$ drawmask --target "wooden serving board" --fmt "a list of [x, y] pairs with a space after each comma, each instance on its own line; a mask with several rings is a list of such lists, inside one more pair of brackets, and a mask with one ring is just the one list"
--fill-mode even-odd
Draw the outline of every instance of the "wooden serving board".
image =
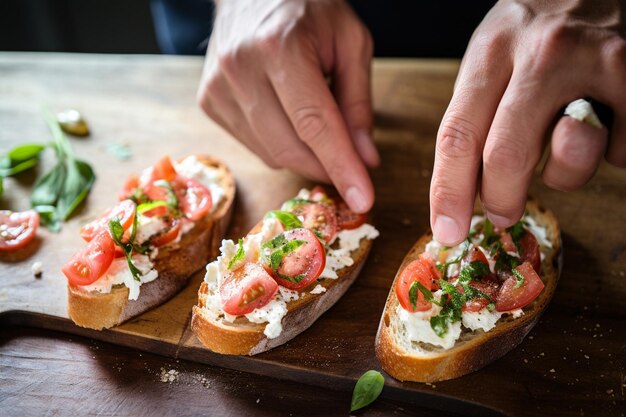
[[[273, 171], [204, 116], [195, 104], [195, 91], [201, 71], [202, 59], [158, 56], [116, 56], [0, 53], [0, 151], [4, 152], [18, 143], [49, 141], [50, 135], [41, 117], [40, 106], [47, 103], [53, 110], [76, 108], [85, 115], [94, 133], [86, 139], [70, 139], [77, 155], [93, 164], [98, 179], [87, 201], [57, 235], [41, 228], [36, 242], [23, 252], [0, 257], [0, 324], [35, 326], [83, 335], [113, 343], [238, 370], [342, 390], [351, 390], [357, 378], [367, 369], [380, 369], [374, 354], [374, 338], [389, 287], [405, 253], [428, 226], [428, 192], [437, 127], [450, 96], [458, 65], [457, 61], [407, 60], [379, 60], [374, 64], [375, 138], [382, 157], [382, 166], [371, 173], [378, 194], [373, 218], [382, 235], [375, 243], [363, 272], [350, 291], [309, 329], [288, 344], [254, 357], [221, 356], [203, 349], [189, 329], [190, 312], [204, 271], [199, 271], [188, 286], [171, 301], [115, 329], [99, 332], [78, 328], [67, 317], [65, 280], [59, 268], [83, 244], [78, 237], [78, 227], [112, 204], [123, 180], [167, 154], [175, 158], [203, 152], [222, 158], [233, 170], [238, 186], [235, 214], [227, 238], [241, 237], [266, 212], [311, 183], [285, 171]], [[434, 384], [400, 383], [387, 376], [383, 396], [468, 415], [624, 415], [626, 340], [623, 323], [626, 318], [626, 173], [603, 163], [593, 181], [577, 193], [566, 194], [550, 191], [535, 180], [530, 191], [557, 214], [563, 230], [565, 265], [555, 298], [538, 325], [520, 346], [501, 359], [479, 371], [456, 380]], [[28, 208], [28, 196], [35, 172], [15, 179], [6, 179], [0, 208], [18, 210]], [[121, 161], [107, 151], [108, 144], [126, 144], [134, 154], [130, 161]], [[43, 277], [34, 278], [30, 266], [37, 260], [43, 263]], [[54, 158], [46, 153], [39, 169], [48, 169]]]

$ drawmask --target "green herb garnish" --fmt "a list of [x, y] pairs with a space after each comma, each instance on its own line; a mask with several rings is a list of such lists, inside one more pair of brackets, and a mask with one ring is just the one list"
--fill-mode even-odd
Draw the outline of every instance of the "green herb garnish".
[[522, 254], [522, 249], [520, 241], [525, 234], [526, 230], [522, 221], [520, 221], [505, 230], [510, 234], [513, 241], [520, 255]]
[[245, 255], [245, 252], [243, 246], [243, 239], [240, 238], [238, 242], [238, 246], [237, 250], [235, 254], [230, 261], [228, 265], [227, 269], [232, 269], [232, 268], [236, 262], [243, 259]]
[[[455, 258], [442, 264], [437, 265], [437, 267], [442, 274], [443, 275], [443, 279], [447, 279], [447, 271], [449, 266], [455, 264], [459, 263], [467, 254], [471, 245], [470, 239], [465, 239], [465, 246], [461, 254]], [[448, 248], [443, 250], [450, 250]]]
[[266, 242], [261, 245], [260, 254], [262, 261], [278, 274], [279, 277], [297, 283], [303, 279], [305, 275], [301, 274], [294, 277], [281, 274], [277, 271], [286, 256], [294, 251], [301, 246], [308, 243], [304, 240], [296, 239], [288, 241], [283, 233]]
[[120, 222], [117, 218], [111, 219], [108, 224], [110, 233], [116, 245], [120, 247], [124, 251], [131, 274], [134, 280], [141, 282], [140, 276], [142, 275], [141, 271], [133, 264], [132, 259], [133, 250], [137, 247], [133, 243], [136, 235], [137, 227], [137, 215], [135, 215], [130, 236], [127, 242], [123, 242], [124, 229]]
[[137, 213], [139, 214], [143, 214], [156, 208], [161, 207], [169, 207], [168, 203], [166, 201], [160, 200], [153, 200], [155, 201], [151, 201], [143, 203], [138, 204], [137, 209]]
[[370, 404], [378, 398], [384, 387], [384, 378], [380, 372], [373, 370], [369, 370], [362, 375], [357, 382], [354, 388], [351, 404], [351, 412], [362, 408]]
[[296, 197], [289, 200], [284, 203], [281, 207], [281, 211], [291, 211], [296, 207], [306, 204], [311, 203], [316, 203], [315, 201]]
[[302, 223], [298, 217], [292, 213], [287, 211], [277, 210], [272, 210], [267, 213], [264, 218], [274, 218], [280, 221], [287, 231], [288, 230], [297, 228], [301, 228], [303, 227]]
[[513, 274], [516, 278], [516, 283], [514, 287], [515, 289], [519, 288], [524, 285], [524, 280], [525, 282], [524, 276], [515, 268], [513, 268], [512, 271]]
[[170, 212], [176, 218], [182, 217], [182, 213], [180, 212], [179, 205], [179, 201], [177, 196], [170, 182], [163, 180], [158, 180], [153, 183], [157, 186], [163, 188], [167, 191], [167, 198], [166, 202]]
[[5, 177], [12, 176], [27, 170], [37, 165], [39, 160], [39, 155], [45, 148], [45, 146], [37, 144], [28, 144], [15, 147], [6, 154], [0, 158], [0, 177]]

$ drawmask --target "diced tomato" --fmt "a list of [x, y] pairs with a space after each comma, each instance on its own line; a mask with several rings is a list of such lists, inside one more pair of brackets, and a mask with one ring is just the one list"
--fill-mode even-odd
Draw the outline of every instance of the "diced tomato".
[[468, 250], [467, 254], [464, 258], [462, 262], [463, 265], [478, 261], [483, 263], [489, 265], [487, 258], [482, 250], [478, 246], [474, 245]]
[[324, 248], [319, 240], [311, 230], [303, 228], [289, 230], [284, 233], [287, 242], [295, 240], [301, 240], [305, 243], [286, 255], [276, 270], [272, 270], [270, 265], [264, 261], [264, 266], [279, 284], [287, 288], [294, 289], [300, 289], [306, 287], [318, 278], [324, 270], [326, 259]]
[[442, 277], [442, 273], [437, 267], [435, 261], [431, 257], [431, 256], [426, 253], [421, 253], [419, 256], [420, 261], [427, 267], [430, 273], [433, 278], [433, 283], [436, 284], [438, 280]]
[[153, 167], [152, 174], [152, 182], [159, 180], [164, 180], [170, 182], [174, 180], [177, 176], [177, 173], [172, 163], [170, 158], [166, 155], [159, 160]]
[[332, 205], [321, 203], [307, 203], [298, 205], [291, 210], [297, 216], [303, 218], [303, 227], [310, 229], [319, 233], [321, 237], [326, 243], [330, 243], [335, 237], [337, 230], [337, 219], [334, 208]]
[[322, 186], [318, 185], [314, 186], [310, 193], [309, 198], [311, 200], [321, 202], [325, 202], [330, 199], [329, 198], [327, 191]]
[[104, 231], [109, 231], [109, 221], [113, 219], [118, 219], [126, 232], [132, 227], [136, 211], [136, 204], [131, 200], [123, 200], [112, 208], [104, 212], [100, 218], [93, 221], [82, 226], [80, 230], [81, 237], [88, 242], [92, 240], [97, 235]]
[[399, 276], [396, 280], [395, 287], [395, 292], [402, 307], [409, 312], [424, 311], [431, 309], [432, 303], [426, 300], [422, 292], [418, 290], [415, 307], [411, 303], [409, 292], [412, 284], [417, 281], [424, 286], [427, 290], [432, 290], [433, 276], [430, 271], [430, 268], [423, 260], [419, 259], [411, 262], [402, 270]]
[[525, 262], [515, 268], [524, 278], [522, 285], [516, 288], [517, 282], [515, 275], [511, 275], [502, 285], [496, 299], [496, 311], [508, 311], [523, 307], [527, 305], [531, 302], [540, 294], [544, 287], [543, 283], [529, 262]]
[[91, 240], [85, 248], [73, 256], [69, 262], [65, 264], [62, 270], [71, 285], [78, 286], [90, 285], [106, 272], [113, 260], [115, 251], [115, 245], [108, 232], [102, 232]]
[[341, 230], [354, 229], [359, 227], [366, 222], [368, 217], [367, 213], [357, 213], [353, 212], [343, 200], [336, 202], [336, 206], [338, 229]]
[[255, 263], [246, 263], [237, 269], [228, 273], [219, 290], [225, 312], [232, 315], [244, 315], [264, 306], [273, 299], [278, 290], [278, 285], [274, 279], [266, 272], [264, 268]]
[[11, 251], [19, 249], [25, 246], [35, 237], [40, 218], [38, 213], [33, 210], [29, 210], [21, 212], [14, 212], [7, 210], [0, 210], [0, 251]]
[[178, 219], [174, 219], [170, 222], [170, 226], [162, 232], [150, 238], [150, 241], [153, 246], [157, 247], [165, 245], [171, 242], [177, 238], [180, 233], [181, 229], [181, 225], [182, 221]]
[[[491, 301], [495, 301], [498, 293], [499, 285], [499, 280], [494, 274], [490, 274], [480, 280], [472, 280], [469, 285], [474, 288], [490, 297]], [[465, 303], [462, 309], [463, 311], [474, 312], [480, 311], [491, 302], [487, 299], [479, 296], [472, 299]], [[463, 288], [458, 285], [459, 292], [464, 293]]]
[[180, 207], [186, 217], [193, 221], [197, 221], [208, 213], [209, 213], [212, 207], [212, 197], [210, 191], [203, 185], [197, 181], [189, 178], [178, 177], [174, 185], [174, 189], [179, 200]]
[[517, 248], [510, 234], [511, 233], [505, 232], [500, 236], [500, 240], [502, 244], [503, 249], [507, 252], [512, 253], [518, 253]]
[[532, 266], [535, 271], [539, 274], [541, 266], [540, 250], [538, 242], [535, 236], [530, 231], [526, 231], [520, 240], [521, 254], [521, 258], [523, 262], [529, 262]]
[[139, 179], [136, 175], [132, 175], [127, 178], [118, 196], [119, 201], [125, 200], [131, 197], [139, 186]]

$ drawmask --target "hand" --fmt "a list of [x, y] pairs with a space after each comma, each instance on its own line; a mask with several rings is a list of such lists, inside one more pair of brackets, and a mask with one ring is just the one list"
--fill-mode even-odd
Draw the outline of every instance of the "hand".
[[523, 216], [527, 190], [534, 170], [540, 160], [547, 137], [560, 110], [571, 101], [583, 97], [591, 97], [611, 107], [615, 116], [610, 142], [606, 128], [598, 129], [568, 117], [561, 118], [552, 131], [551, 151], [543, 172], [543, 181], [552, 188], [568, 191], [581, 187], [592, 177], [605, 152], [607, 161], [622, 167], [626, 166], [626, 46], [625, 37], [626, 2], [600, 2], [588, 0], [564, 0], [544, 1], [499, 1], [475, 31], [461, 65], [453, 96], [438, 132], [435, 163], [430, 193], [431, 209], [431, 225], [436, 239], [446, 245], [458, 244], [467, 235], [477, 187], [488, 218], [498, 227], [509, 227]]
[[[222, 0], [218, 5], [214, 29], [208, 48], [203, 76], [198, 94], [198, 103], [207, 114], [273, 168], [285, 167], [318, 181], [332, 181], [353, 211], [364, 212], [371, 208], [374, 198], [373, 187], [365, 166], [375, 167], [379, 162], [379, 157], [371, 138], [372, 114], [370, 91], [370, 72], [372, 45], [370, 34], [347, 4], [340, 0]], [[332, 76], [332, 91], [324, 77]]]

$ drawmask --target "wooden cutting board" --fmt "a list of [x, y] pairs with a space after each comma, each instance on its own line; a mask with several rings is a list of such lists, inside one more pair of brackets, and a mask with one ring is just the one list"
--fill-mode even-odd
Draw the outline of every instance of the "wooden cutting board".
[[[227, 238], [241, 237], [263, 214], [311, 183], [285, 171], [273, 171], [204, 116], [195, 105], [195, 91], [202, 67], [202, 59], [158, 56], [120, 56], [0, 53], [0, 152], [20, 143], [49, 141], [50, 135], [41, 117], [40, 106], [45, 103], [54, 110], [76, 108], [85, 115], [94, 133], [86, 139], [70, 139], [77, 154], [94, 166], [98, 179], [87, 201], [57, 235], [40, 229], [36, 242], [25, 252], [0, 258], [0, 324], [36, 326], [78, 334], [154, 352], [293, 381], [347, 390], [366, 369], [380, 369], [374, 354], [374, 338], [389, 287], [405, 253], [428, 226], [428, 191], [437, 127], [450, 96], [458, 65], [457, 61], [409, 60], [377, 60], [374, 65], [373, 89], [376, 115], [375, 139], [383, 160], [380, 168], [371, 172], [377, 195], [374, 218], [380, 233], [362, 273], [349, 292], [308, 330], [286, 345], [254, 357], [219, 356], [204, 349], [189, 330], [190, 313], [203, 272], [198, 272], [187, 287], [171, 301], [115, 329], [99, 332], [78, 328], [67, 319], [65, 280], [59, 268], [83, 243], [77, 238], [79, 227], [112, 204], [125, 177], [153, 163], [164, 154], [177, 158], [196, 153], [208, 153], [220, 157], [232, 168], [238, 184], [236, 210]], [[626, 173], [603, 163], [593, 181], [577, 193], [554, 193], [535, 180], [530, 191], [557, 214], [562, 226], [565, 258], [563, 274], [553, 302], [530, 336], [517, 348], [485, 369], [452, 381], [434, 384], [400, 383], [387, 376], [384, 396], [469, 415], [624, 415], [626, 344], [623, 322], [626, 317]], [[7, 179], [0, 208], [18, 210], [27, 208], [29, 190], [36, 176], [34, 172], [15, 179]], [[126, 144], [133, 153], [130, 161], [120, 161], [107, 149], [110, 144]], [[43, 263], [43, 277], [34, 278], [30, 266], [37, 260]], [[49, 153], [43, 157], [39, 173], [49, 168], [53, 158]]]

